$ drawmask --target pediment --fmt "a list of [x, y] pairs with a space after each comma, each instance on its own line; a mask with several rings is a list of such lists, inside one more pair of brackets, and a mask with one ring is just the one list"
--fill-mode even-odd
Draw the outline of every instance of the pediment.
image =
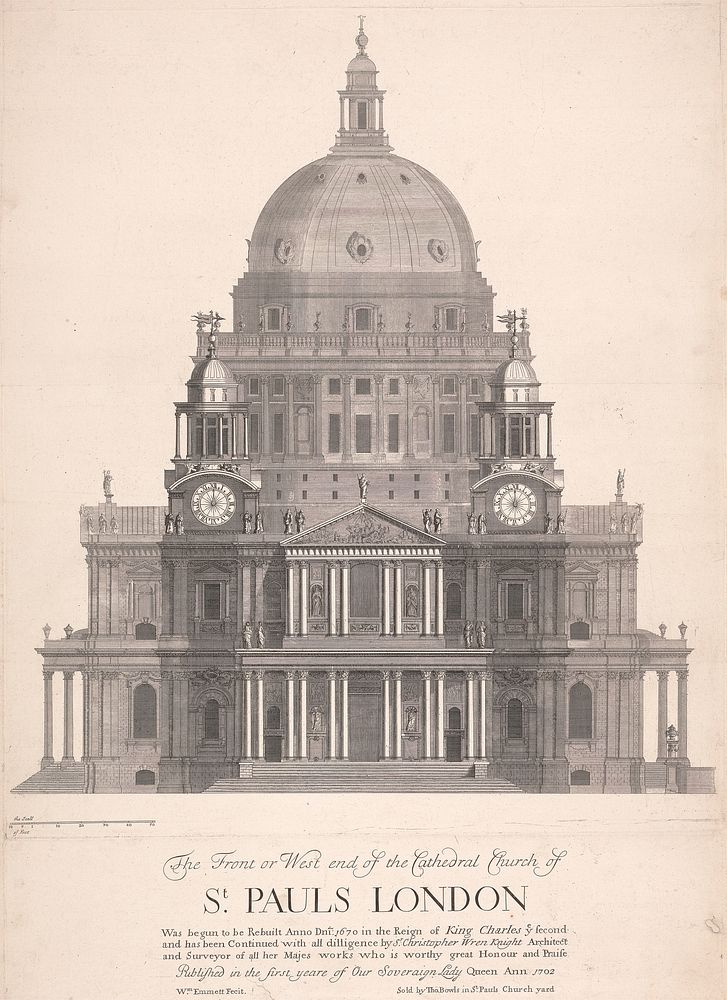
[[566, 570], [568, 578], [579, 577], [588, 577], [590, 578], [599, 576], [599, 571], [598, 567], [586, 561], [578, 561], [580, 562], [567, 564]]
[[442, 546], [446, 543], [439, 537], [426, 532], [368, 505], [362, 504], [352, 510], [283, 540], [282, 545], [299, 547], [304, 546], [374, 546], [387, 545], [427, 547]]

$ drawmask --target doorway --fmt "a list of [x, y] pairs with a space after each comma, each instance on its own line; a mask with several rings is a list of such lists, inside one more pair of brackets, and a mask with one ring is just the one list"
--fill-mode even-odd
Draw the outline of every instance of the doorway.
[[272, 735], [266, 734], [264, 738], [264, 757], [267, 762], [282, 762], [282, 748], [283, 740], [281, 735]]
[[367, 692], [350, 692], [349, 697], [349, 759], [353, 761], [378, 761], [380, 757], [381, 735], [381, 697], [379, 693]]

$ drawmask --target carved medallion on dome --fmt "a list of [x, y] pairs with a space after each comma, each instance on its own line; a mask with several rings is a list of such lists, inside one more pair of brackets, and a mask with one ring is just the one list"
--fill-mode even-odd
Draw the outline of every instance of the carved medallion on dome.
[[441, 263], [447, 260], [449, 256], [449, 246], [444, 240], [434, 239], [430, 239], [428, 245], [428, 250], [433, 259], [437, 262]]
[[277, 260], [282, 264], [288, 264], [293, 262], [296, 252], [294, 241], [291, 239], [278, 238], [275, 243], [274, 254]]
[[373, 252], [373, 243], [371, 239], [357, 232], [353, 232], [349, 238], [346, 244], [347, 251], [354, 260], [362, 264], [369, 260]]
[[316, 174], [316, 179], [315, 177], [316, 182], [321, 184], [324, 183], [325, 179], [326, 176], [324, 172], [320, 172]]

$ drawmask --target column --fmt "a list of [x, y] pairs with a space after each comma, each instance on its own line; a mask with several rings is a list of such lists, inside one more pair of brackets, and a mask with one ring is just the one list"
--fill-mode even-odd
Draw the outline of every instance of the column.
[[431, 671], [422, 671], [423, 683], [424, 707], [423, 736], [423, 755], [424, 759], [430, 759], [431, 755]]
[[491, 760], [493, 755], [492, 711], [493, 699], [494, 671], [491, 668], [484, 671], [485, 691], [485, 695], [483, 712], [485, 733], [485, 756], [487, 760]]
[[475, 755], [475, 739], [474, 716], [474, 679], [475, 675], [473, 671], [467, 671], [466, 676], [467, 702], [467, 723], [466, 746], [466, 754], [468, 759], [474, 759]]
[[552, 449], [552, 415], [549, 411], [546, 416], [547, 416], [547, 458], [553, 458]]
[[340, 563], [341, 587], [340, 612], [340, 634], [344, 636], [349, 635], [350, 584], [350, 566], [349, 561], [345, 560]]
[[[41, 767], [45, 766], [54, 762], [53, 749], [53, 671], [44, 671], [43, 675], [44, 685], [44, 752]], [[84, 674], [84, 681], [87, 675]]]
[[341, 685], [341, 756], [343, 760], [347, 760], [349, 753], [349, 717], [348, 694], [348, 683], [349, 671], [340, 671]]
[[423, 565], [422, 602], [422, 634], [427, 636], [431, 634], [431, 607], [430, 603], [431, 585], [431, 562], [425, 561]]
[[194, 425], [196, 418], [188, 413], [186, 417], [186, 435], [187, 443], [186, 458], [189, 459], [193, 454], [193, 441]]
[[324, 431], [323, 416], [322, 393], [321, 389], [322, 383], [322, 377], [318, 375], [313, 377], [314, 381], [314, 453], [318, 458], [323, 456]]
[[64, 732], [63, 755], [62, 762], [69, 763], [74, 762], [73, 716], [73, 687], [74, 671], [63, 671], [64, 683]]
[[88, 670], [84, 670], [82, 674], [83, 722], [83, 738], [82, 755], [84, 760], [88, 760], [91, 756], [90, 751], [91, 725], [91, 706], [90, 675]]
[[345, 113], [344, 98], [339, 96], [340, 108], [340, 130], [345, 130]]
[[444, 671], [436, 671], [434, 675], [436, 682], [436, 696], [437, 704], [436, 727], [436, 747], [435, 754], [436, 758], [440, 760], [444, 759]]
[[307, 759], [307, 687], [308, 671], [304, 671], [299, 672], [300, 682], [299, 728], [300, 730], [300, 758], [304, 760]]
[[295, 634], [294, 627], [294, 598], [295, 576], [295, 563], [292, 561], [288, 561], [286, 567], [286, 636], [292, 636]]
[[[239, 671], [240, 661], [240, 657], [238, 653], [235, 658], [236, 671], [234, 677], [234, 753], [233, 755], [235, 762], [239, 762], [243, 752], [243, 684], [242, 677]], [[189, 739], [186, 740], [187, 744], [183, 750], [183, 756], [189, 756]], [[188, 704], [184, 714], [185, 723], [188, 716]]]
[[351, 376], [342, 376], [342, 430], [343, 434], [342, 451], [342, 460], [351, 459], [352, 455], [351, 442]]
[[328, 601], [329, 623], [329, 635], [334, 636], [336, 632], [336, 567], [335, 563], [328, 563]]
[[256, 708], [257, 720], [257, 739], [256, 756], [260, 759], [264, 759], [264, 696], [263, 685], [264, 675], [262, 670], [256, 670], [255, 675], [257, 682], [257, 704]]
[[432, 455], [436, 457], [441, 453], [440, 440], [440, 384], [439, 377], [434, 377], [432, 381], [433, 403], [433, 414], [431, 439], [432, 445]]
[[286, 401], [287, 433], [286, 454], [292, 457], [295, 453], [295, 417], [293, 395], [293, 378], [287, 378], [287, 386]]
[[562, 669], [556, 670], [555, 691], [555, 758], [561, 758], [565, 756], [566, 725], [567, 721], [566, 716], [566, 672]]
[[300, 623], [299, 634], [306, 637], [308, 633], [308, 564], [305, 560], [300, 562], [299, 575], [299, 615]]
[[467, 378], [459, 376], [459, 407], [460, 411], [459, 446], [458, 452], [460, 456], [464, 458], [468, 453], [468, 446], [467, 419], [468, 415], [467, 402]]
[[379, 458], [384, 459], [386, 452], [386, 448], [383, 409], [383, 375], [374, 376], [376, 391], [375, 405], [376, 409], [376, 452]]
[[402, 755], [402, 694], [401, 685], [402, 671], [396, 670], [393, 672], [394, 682], [394, 759], [400, 759]]
[[217, 424], [217, 446], [216, 453], [218, 457], [223, 457], [224, 454], [223, 449], [223, 437], [222, 433], [223, 425], [223, 418], [221, 414], [219, 414], [215, 417]]
[[231, 411], [228, 418], [229, 420], [229, 438], [228, 445], [232, 461], [233, 460], [237, 460], [238, 456], [237, 452], [238, 444], [238, 427], [237, 414], [233, 411]]
[[[480, 711], [479, 730], [479, 755], [480, 759], [487, 760], [487, 730], [486, 717], [487, 701], [486, 678], [486, 672], [482, 670], [479, 674], [479, 707]], [[529, 737], [532, 739], [534, 734], [532, 732]]]
[[669, 670], [657, 670], [658, 686], [658, 718], [657, 725], [658, 729], [657, 738], [657, 760], [666, 759], [667, 753], [666, 731], [668, 724], [668, 686]]
[[294, 687], [295, 673], [292, 671], [286, 671], [285, 675], [286, 679], [286, 710], [287, 734], [286, 757], [289, 759], [294, 759], [296, 755], [295, 750], [294, 700]]
[[387, 670], [382, 671], [383, 685], [383, 759], [388, 760], [391, 756], [391, 730], [390, 707], [390, 672]]
[[540, 434], [539, 430], [540, 426], [540, 413], [537, 412], [533, 414], [534, 428], [534, 435], [535, 457], [540, 459]]
[[443, 580], [443, 565], [440, 559], [435, 564], [435, 632], [437, 636], [444, 636], [444, 603]]
[[175, 452], [174, 459], [181, 459], [181, 412], [177, 411], [175, 414]]
[[260, 413], [262, 442], [262, 457], [269, 457], [271, 453], [269, 414], [269, 376], [261, 376], [261, 406]]
[[406, 443], [405, 458], [414, 458], [413, 447], [413, 425], [412, 402], [412, 393], [413, 375], [404, 375], [406, 386]]
[[245, 460], [249, 459], [249, 422], [248, 411], [246, 410], [241, 413], [242, 419], [242, 456]]
[[391, 563], [385, 560], [382, 565], [382, 635], [389, 635], [391, 630], [391, 610], [390, 587], [390, 575]]
[[679, 737], [679, 747], [678, 756], [681, 758], [688, 758], [687, 732], [688, 728], [688, 673], [684, 670], [677, 671], [678, 693], [678, 711], [677, 726]]
[[252, 757], [252, 700], [251, 685], [252, 671], [243, 671], [244, 685], [244, 756], [249, 761]]
[[402, 562], [397, 560], [394, 564], [394, 635], [399, 637], [402, 633]]
[[335, 761], [337, 754], [336, 721], [336, 670], [328, 671], [329, 689], [328, 703], [329, 717], [328, 725], [329, 749], [329, 758]]
[[383, 97], [378, 97], [379, 108], [379, 112], [378, 129], [382, 131], [384, 127], [383, 106]]

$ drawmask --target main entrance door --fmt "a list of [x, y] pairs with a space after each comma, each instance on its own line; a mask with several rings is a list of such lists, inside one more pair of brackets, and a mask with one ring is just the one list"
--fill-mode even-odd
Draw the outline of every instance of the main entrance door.
[[379, 761], [381, 754], [382, 729], [381, 714], [381, 675], [370, 673], [352, 674], [349, 681], [349, 759], [356, 761]]

